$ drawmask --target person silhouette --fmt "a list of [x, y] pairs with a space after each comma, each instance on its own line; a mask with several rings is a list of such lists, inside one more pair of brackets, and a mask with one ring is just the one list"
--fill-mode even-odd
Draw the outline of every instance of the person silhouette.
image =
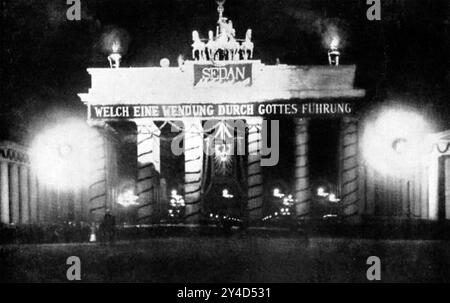
[[107, 209], [104, 216], [102, 224], [103, 226], [105, 235], [107, 240], [111, 243], [113, 243], [115, 239], [115, 224], [116, 226], [115, 217], [110, 213], [112, 212], [108, 209]]

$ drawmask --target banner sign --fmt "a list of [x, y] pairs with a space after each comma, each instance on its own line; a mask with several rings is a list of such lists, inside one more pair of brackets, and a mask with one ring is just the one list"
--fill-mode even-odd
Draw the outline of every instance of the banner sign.
[[219, 66], [211, 64], [194, 64], [194, 88], [209, 87], [244, 87], [252, 85], [252, 63], [243, 63], [241, 64], [228, 64]]
[[348, 101], [344, 102], [325, 102], [305, 102], [301, 103], [297, 102], [273, 103], [245, 103], [223, 104], [184, 104], [150, 105], [146, 104], [120, 105], [90, 105], [89, 112], [90, 119], [97, 120], [115, 120], [145, 118], [174, 118], [203, 117], [207, 118], [260, 116], [267, 117], [277, 117], [290, 116], [294, 117], [323, 116], [327, 117], [334, 116], [351, 115], [353, 112], [353, 103]]

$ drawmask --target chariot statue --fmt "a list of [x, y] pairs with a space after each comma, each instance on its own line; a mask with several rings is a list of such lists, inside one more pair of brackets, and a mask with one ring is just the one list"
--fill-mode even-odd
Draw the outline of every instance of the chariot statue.
[[197, 61], [203, 61], [207, 60], [214, 61], [227, 60], [231, 61], [246, 60], [253, 58], [253, 50], [254, 46], [252, 40], [252, 30], [248, 29], [246, 33], [245, 39], [236, 39], [236, 30], [234, 29], [232, 21], [225, 17], [223, 15], [224, 8], [223, 7], [225, 0], [217, 0], [219, 17], [217, 23], [216, 32], [215, 36], [212, 30], [208, 31], [208, 39], [201, 39], [198, 32], [195, 29], [192, 33], [193, 44], [192, 42], [192, 58]]

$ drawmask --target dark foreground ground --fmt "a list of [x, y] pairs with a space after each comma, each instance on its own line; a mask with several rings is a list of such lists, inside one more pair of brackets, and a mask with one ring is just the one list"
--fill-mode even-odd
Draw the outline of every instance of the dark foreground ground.
[[434, 240], [380, 240], [313, 237], [308, 240], [300, 237], [274, 237], [233, 235], [228, 237], [171, 237], [129, 241], [120, 241], [112, 245], [93, 243], [0, 245], [0, 280], [4, 282], [66, 282], [66, 259], [70, 256], [78, 256], [81, 260], [82, 282], [131, 282], [135, 281], [150, 282], [366, 282], [366, 261], [369, 256], [378, 256], [382, 263], [382, 282], [450, 282], [450, 242]]

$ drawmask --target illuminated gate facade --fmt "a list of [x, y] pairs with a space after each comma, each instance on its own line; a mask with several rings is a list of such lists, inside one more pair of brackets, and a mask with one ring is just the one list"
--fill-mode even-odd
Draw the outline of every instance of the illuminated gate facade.
[[[161, 219], [158, 214], [160, 193], [168, 190], [161, 187], [161, 173], [161, 128], [169, 123], [174, 130], [182, 132], [176, 139], [183, 142], [184, 166], [184, 222], [197, 223], [208, 208], [202, 201], [211, 193], [211, 184], [227, 184], [234, 187], [240, 201], [245, 201], [241, 215], [251, 222], [259, 222], [263, 215], [264, 184], [261, 165], [263, 119], [279, 117], [295, 119], [295, 180], [294, 199], [296, 214], [299, 219], [308, 218], [310, 214], [311, 192], [308, 167], [308, 134], [309, 118], [318, 115], [347, 116], [342, 121], [341, 150], [340, 148], [342, 200], [344, 214], [350, 217], [359, 216], [357, 204], [358, 199], [357, 124], [355, 119], [351, 118], [353, 101], [364, 96], [366, 91], [353, 87], [356, 66], [352, 65], [340, 66], [336, 58], [330, 61], [330, 66], [311, 66], [265, 65], [259, 60], [253, 59], [254, 45], [252, 41], [252, 29], [247, 29], [244, 39], [238, 39], [231, 20], [223, 16], [223, 2], [218, 2], [219, 17], [215, 31], [209, 31], [207, 41], [201, 39], [196, 29], [192, 33], [192, 61], [179, 58], [177, 67], [171, 67], [168, 59], [161, 59], [161, 67], [120, 68], [120, 41], [114, 41], [111, 46], [112, 53], [108, 58], [111, 68], [88, 68], [93, 83], [88, 93], [78, 94], [88, 109], [88, 121], [93, 124], [115, 121], [134, 121], [137, 129], [137, 168], [136, 193], [138, 197], [138, 222], [143, 223], [153, 223]], [[244, 137], [246, 157], [236, 159], [243, 162], [242, 169], [230, 168], [234, 173], [219, 177], [215, 165], [211, 171], [209, 153], [211, 136], [205, 136], [213, 130], [215, 139], [220, 139]], [[227, 120], [246, 122], [241, 135], [228, 132]], [[225, 141], [213, 147], [215, 158], [225, 158], [229, 147]], [[205, 179], [207, 170], [212, 172], [208, 185]], [[334, 57], [339, 56], [339, 52], [333, 43]], [[234, 196], [224, 191], [223, 196]]]
[[[295, 173], [292, 191], [295, 214], [298, 220], [311, 219], [313, 199], [322, 194], [312, 189], [309, 164], [310, 121], [318, 116], [339, 119], [338, 168], [335, 192], [341, 216], [348, 222], [358, 222], [365, 218], [450, 219], [449, 192], [449, 133], [436, 134], [430, 158], [407, 179], [402, 179], [381, 175], [365, 164], [360, 155], [361, 126], [352, 106], [365, 96], [365, 91], [354, 87], [356, 65], [339, 65], [339, 52], [334, 39], [330, 46], [329, 65], [317, 66], [266, 65], [253, 57], [252, 29], [247, 29], [244, 39], [237, 39], [232, 22], [223, 16], [223, 6], [219, 2], [217, 30], [208, 32], [208, 41], [202, 40], [197, 30], [192, 32], [192, 61], [179, 58], [177, 66], [170, 66], [169, 60], [163, 58], [159, 67], [120, 67], [119, 41], [113, 41], [109, 58], [110, 68], [88, 68], [92, 84], [88, 92], [78, 95], [87, 108], [88, 123], [97, 130], [90, 146], [93, 165], [89, 173], [89, 184], [73, 202], [72, 220], [100, 221], [108, 209], [114, 210], [121, 194], [117, 148], [120, 144], [111, 123], [118, 121], [134, 122], [136, 131], [136, 179], [133, 183], [134, 191], [129, 193], [129, 201], [137, 198], [137, 222], [147, 224], [161, 222], [161, 201], [168, 199], [167, 176], [161, 175], [162, 159], [161, 152], [162, 129], [168, 125], [177, 135], [171, 142], [171, 152], [184, 154], [183, 203], [185, 207], [182, 220], [187, 223], [197, 223], [211, 211], [216, 186], [229, 188], [232, 192], [221, 192], [224, 199], [232, 196], [241, 203], [241, 212], [233, 216], [243, 217], [251, 223], [257, 223], [264, 219], [263, 204], [267, 180], [263, 180], [262, 166], [264, 145], [263, 134], [267, 129], [263, 120], [292, 119], [294, 127], [288, 131], [293, 132]], [[55, 218], [45, 203], [55, 200], [55, 193], [40, 186], [37, 191], [34, 177], [28, 172], [29, 162], [22, 160], [3, 159], [1, 158], [0, 191], [1, 218], [3, 223], [55, 222]], [[229, 167], [226, 160], [231, 151], [238, 152], [228, 145], [230, 140], [244, 146], [245, 153], [233, 158]], [[58, 198], [55, 207], [65, 213], [70, 206], [60, 205], [68, 200]], [[244, 123], [243, 128], [236, 127], [236, 121]], [[286, 140], [285, 134], [278, 133], [280, 140]]]
[[[152, 217], [155, 212], [155, 178], [160, 172], [160, 131], [154, 121], [168, 121], [184, 131], [185, 185], [184, 191], [186, 207], [185, 222], [198, 222], [200, 218], [204, 154], [204, 122], [210, 120], [226, 121], [230, 119], [247, 121], [246, 149], [248, 153], [246, 167], [247, 181], [245, 185], [246, 214], [249, 221], [258, 221], [262, 218], [263, 184], [261, 168], [261, 133], [264, 116], [280, 116], [295, 120], [295, 152], [296, 156], [295, 187], [296, 213], [299, 218], [307, 217], [309, 213], [310, 191], [308, 168], [308, 126], [310, 117], [343, 109], [340, 114], [345, 115], [345, 109], [350, 103], [346, 101], [363, 97], [365, 91], [353, 88], [355, 66], [312, 66], [264, 65], [258, 60], [219, 61], [214, 63], [199, 60], [186, 62], [177, 67], [113, 68], [93, 68], [87, 69], [92, 78], [92, 86], [87, 94], [78, 94], [88, 108], [89, 121], [93, 123], [123, 120], [134, 121], [137, 126], [137, 150], [138, 168], [137, 191], [139, 198], [139, 221], [145, 223], [153, 222]], [[342, 195], [345, 214], [358, 215], [356, 206], [358, 182], [357, 143], [357, 122], [350, 116], [342, 120], [341, 156], [342, 160]], [[275, 113], [276, 108], [282, 112]]]

